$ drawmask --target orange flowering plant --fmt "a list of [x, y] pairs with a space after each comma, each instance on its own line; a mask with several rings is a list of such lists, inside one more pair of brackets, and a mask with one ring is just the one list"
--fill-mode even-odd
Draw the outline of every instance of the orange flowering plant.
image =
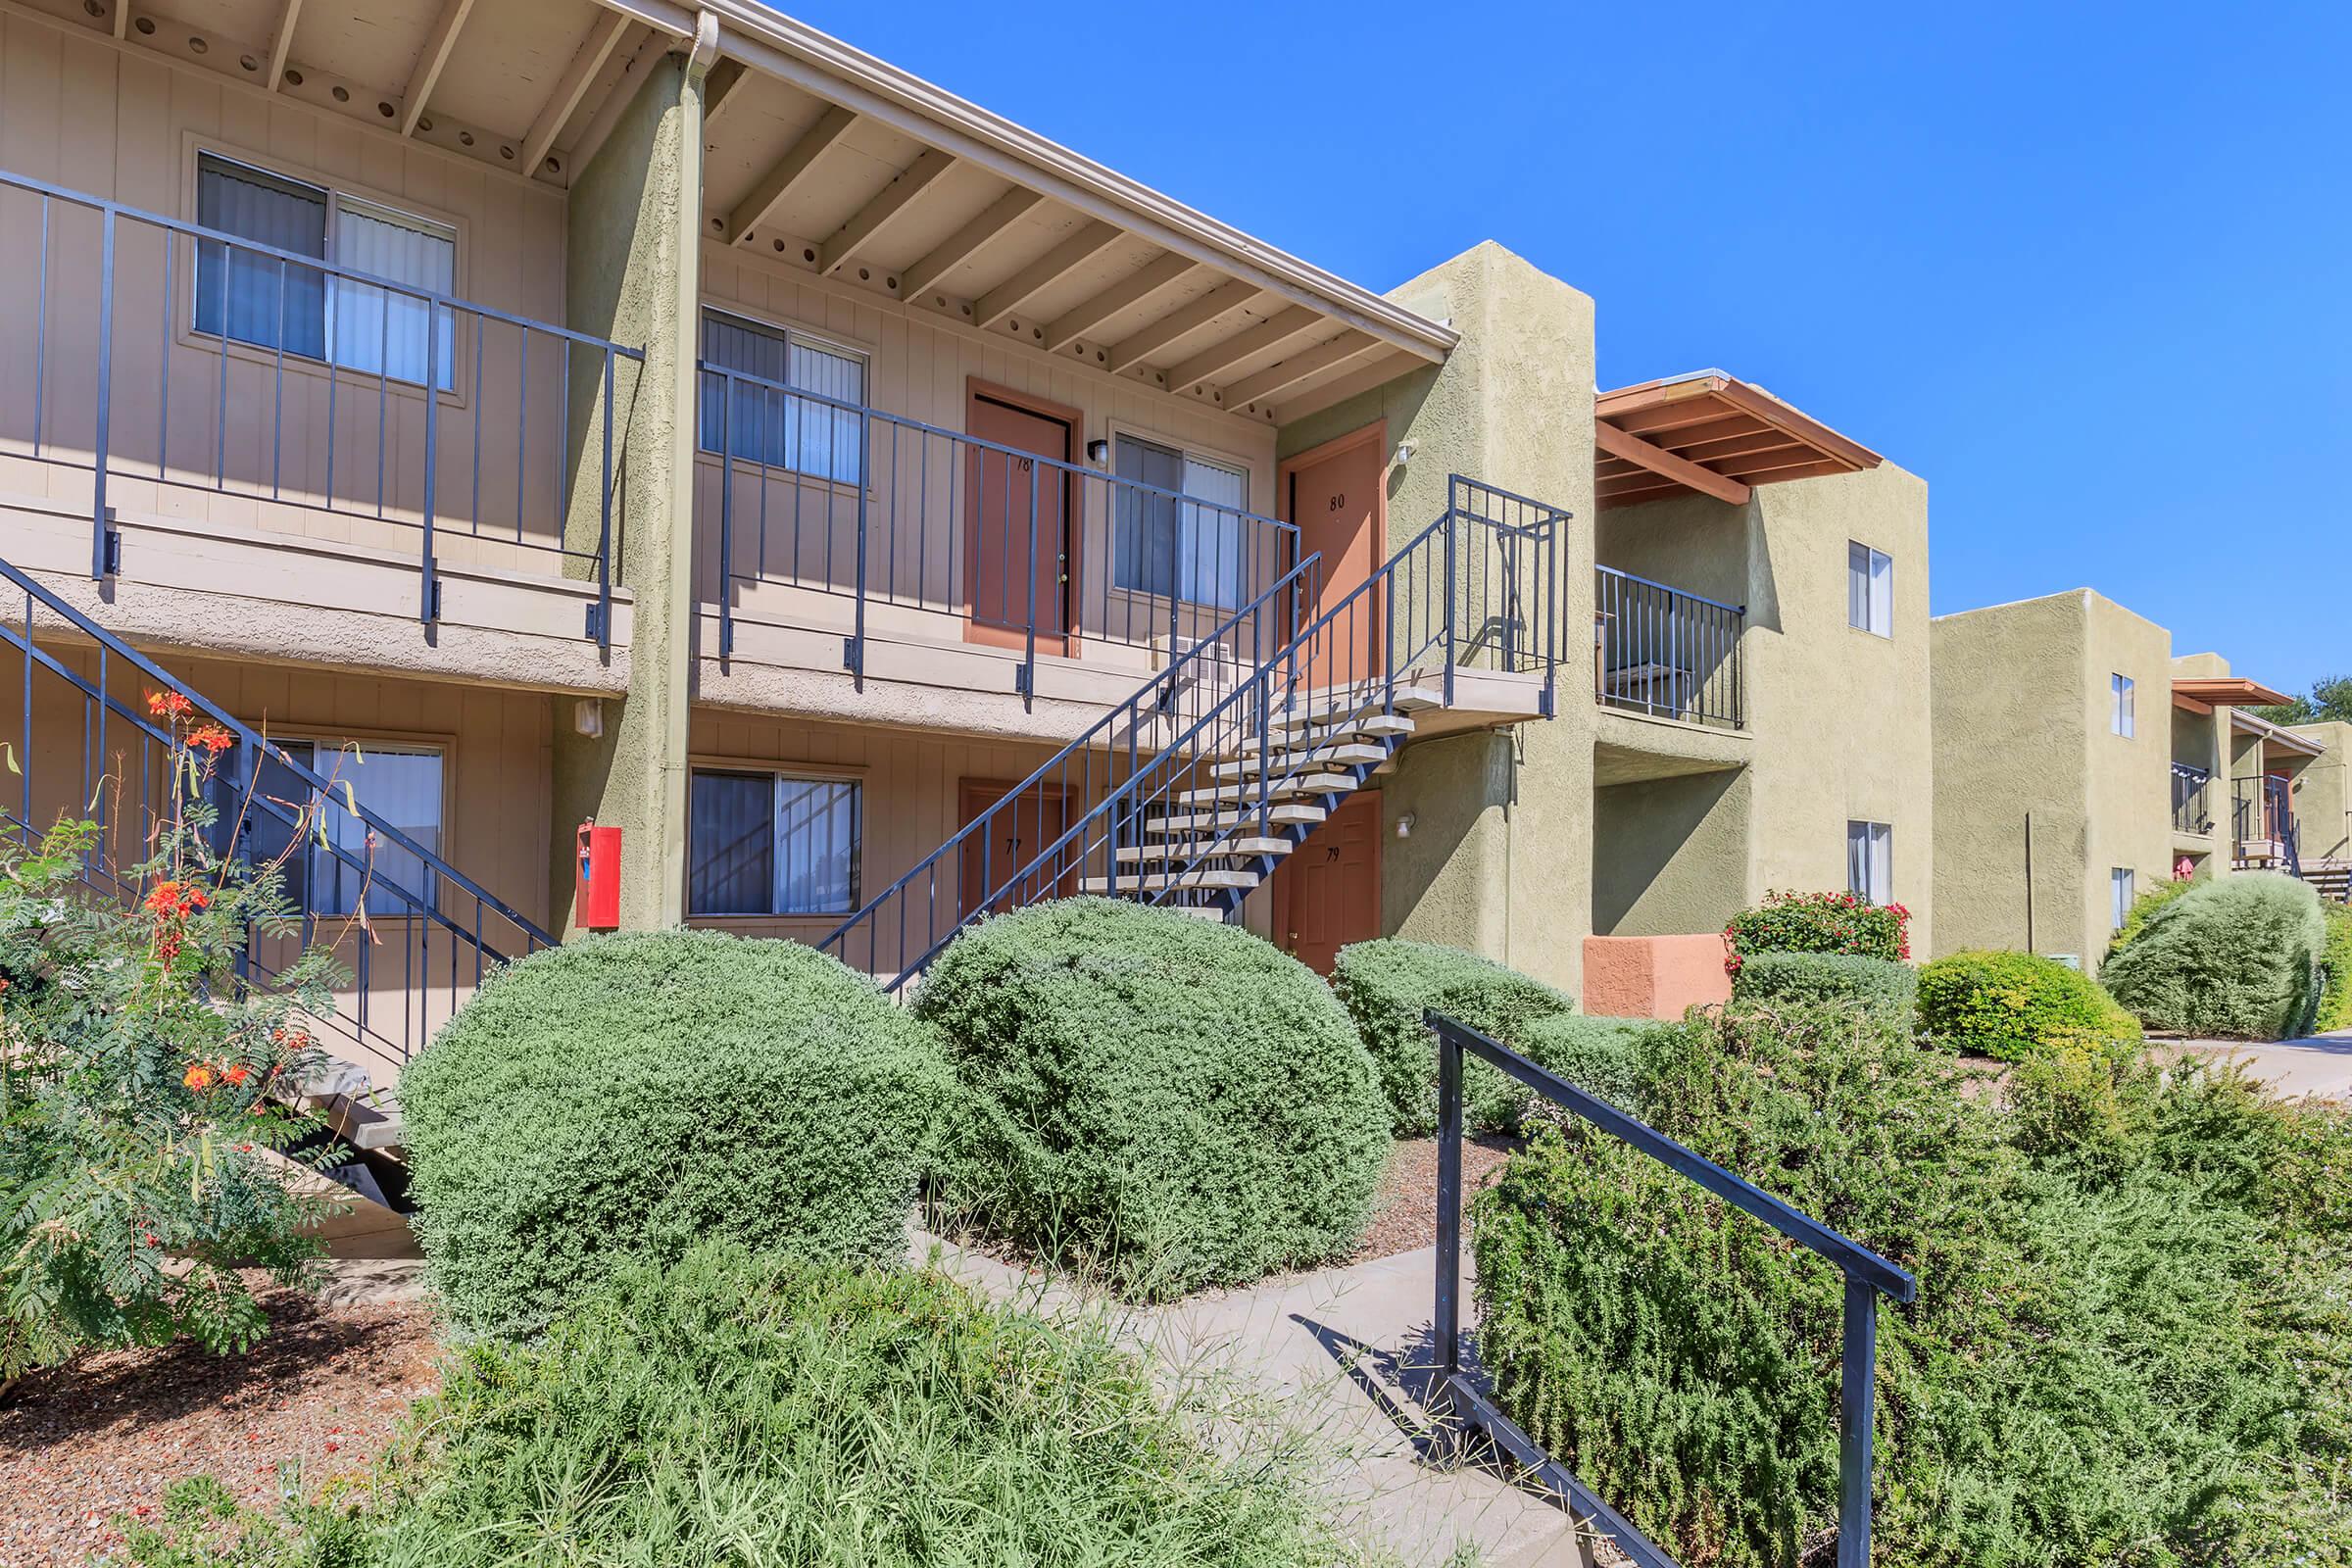
[[[275, 951], [301, 946], [277, 863], [216, 854], [211, 830], [222, 808], [216, 767], [235, 739], [197, 717], [184, 695], [159, 692], [147, 703], [173, 758], [167, 804], [152, 813], [110, 811], [115, 825], [64, 820], [32, 844], [0, 843], [0, 1387], [23, 1370], [94, 1347], [162, 1343], [183, 1333], [217, 1352], [246, 1349], [268, 1325], [239, 1269], [261, 1269], [287, 1286], [313, 1282], [323, 1252], [312, 1230], [328, 1206], [306, 1174], [339, 1158], [316, 1119], [294, 1108], [293, 1088], [318, 1068], [321, 1055], [303, 1019], [331, 1017], [332, 956], [318, 947], [280, 964]], [[130, 866], [113, 863], [127, 821], [153, 823]], [[272, 956], [267, 988], [247, 983], [260, 951]]]

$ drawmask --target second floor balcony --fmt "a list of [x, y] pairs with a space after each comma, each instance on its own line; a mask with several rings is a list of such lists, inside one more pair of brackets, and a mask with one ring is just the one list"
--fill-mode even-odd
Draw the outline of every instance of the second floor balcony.
[[2197, 837], [2210, 837], [2214, 830], [2212, 775], [2210, 769], [2176, 761], [2171, 764], [2172, 820], [2176, 833]]
[[1594, 680], [1597, 701], [1606, 707], [1733, 730], [1745, 728], [1740, 651], [1745, 610], [1605, 565], [1594, 566]]

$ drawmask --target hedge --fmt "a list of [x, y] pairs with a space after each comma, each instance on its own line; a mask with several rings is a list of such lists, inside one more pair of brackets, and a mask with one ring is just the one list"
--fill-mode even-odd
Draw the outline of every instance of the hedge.
[[[1338, 954], [1332, 983], [1377, 1065], [1394, 1131], [1399, 1136], [1422, 1136], [1434, 1130], [1437, 1121], [1435, 1045], [1423, 1018], [1429, 1010], [1438, 1010], [1514, 1049], [1524, 1049], [1523, 1032], [1533, 1020], [1574, 1013], [1576, 1003], [1550, 987], [1476, 955], [1450, 948], [1397, 939], [1381, 939], [1350, 945]], [[1465, 1076], [1466, 1112], [1474, 1130], [1513, 1133], [1527, 1094], [1490, 1067], [1473, 1062]]]
[[1527, 1023], [1518, 1048], [1538, 1063], [1637, 1117], [1643, 1117], [1648, 1069], [1648, 1044], [1662, 1026], [1653, 1020], [1554, 1013]]
[[2325, 973], [2321, 1004], [2313, 1027], [2321, 1033], [2352, 1029], [2352, 908], [2340, 903], [2323, 902], [2323, 914], [2327, 923], [2327, 941], [2322, 962]]
[[1919, 973], [1905, 962], [1842, 954], [1762, 953], [1745, 959], [1734, 980], [1734, 998], [1744, 1002], [1797, 1004], [1832, 1002], [1885, 1007], [1907, 1021], [1916, 1003]]
[[948, 1126], [936, 1196], [948, 1222], [969, 1224], [1056, 1263], [1096, 1271], [1127, 1296], [1152, 1300], [1332, 1258], [1360, 1238], [1388, 1152], [1387, 1117], [1371, 1060], [1331, 991], [1309, 969], [1246, 930], [1120, 901], [1083, 898], [1042, 904], [980, 924], [954, 941], [923, 980], [916, 1010], [941, 1032], [965, 1100]]
[[1909, 959], [1908, 909], [1900, 904], [1876, 905], [1854, 893], [1770, 891], [1760, 906], [1736, 913], [1724, 930], [1728, 970], [1736, 976], [1746, 958], [1765, 952], [1794, 952], [1849, 955], [1900, 961]]
[[2195, 883], [2192, 879], [2175, 877], [2154, 885], [2137, 895], [2128, 907], [2123, 924], [2114, 932], [2101, 963], [2134, 942], [2155, 913], [2188, 892]]
[[2321, 1001], [2320, 965], [2328, 937], [2318, 895], [2306, 882], [2271, 873], [2244, 873], [2202, 882], [2151, 916], [2136, 940], [2105, 963], [2100, 976], [2110, 991], [2149, 1027], [2210, 1038], [2278, 1039], [2301, 1035], [2311, 1028]]
[[629, 1258], [672, 1259], [701, 1237], [722, 1232], [752, 1245], [827, 1260], [869, 1261], [900, 1255], [927, 1140], [949, 1087], [935, 1041], [922, 1025], [840, 962], [801, 944], [669, 931], [588, 938], [531, 956], [494, 974], [405, 1072], [399, 1089], [418, 1227], [431, 1277], [453, 1321], [468, 1331], [528, 1335]]
[[2076, 969], [2036, 955], [2007, 951], [1973, 951], [1952, 955], [1924, 966], [1916, 982], [1920, 1030], [1952, 1049], [2013, 1061], [2047, 1053], [2070, 1040], [2129, 1040], [2139, 1038], [2140, 1025], [2092, 980]]

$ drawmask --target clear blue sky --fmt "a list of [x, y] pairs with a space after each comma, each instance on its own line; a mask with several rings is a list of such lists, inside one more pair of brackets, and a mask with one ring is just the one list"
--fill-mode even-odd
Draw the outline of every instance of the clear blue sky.
[[2088, 585], [2173, 628], [2176, 652], [2218, 649], [2241, 671], [2292, 689], [2352, 667], [2352, 6], [1774, 7], [1286, 3], [1171, 8], [1031, 0], [992, 36], [963, 3], [794, 0], [792, 14], [1352, 280], [1382, 290], [1489, 236], [1597, 299], [1599, 377], [1608, 386], [1713, 365], [1759, 383], [1930, 480], [1936, 612]]

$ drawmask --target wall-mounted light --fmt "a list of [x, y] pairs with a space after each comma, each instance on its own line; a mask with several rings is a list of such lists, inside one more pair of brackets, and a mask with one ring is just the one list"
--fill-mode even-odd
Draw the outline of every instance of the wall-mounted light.
[[1409, 838], [1416, 821], [1415, 814], [1407, 812], [1398, 816], [1395, 827], [1396, 837], [1400, 840]]
[[1416, 448], [1416, 443], [1409, 439], [1398, 441], [1390, 459], [1389, 466], [1393, 468], [1404, 466], [1408, 464]]
[[586, 738], [601, 738], [604, 732], [603, 701], [597, 698], [582, 698], [575, 701], [573, 722], [576, 733]]
[[1103, 466], [1107, 464], [1109, 456], [1109, 443], [1106, 439], [1097, 438], [1088, 442], [1085, 449], [1088, 462], [1099, 467]]

